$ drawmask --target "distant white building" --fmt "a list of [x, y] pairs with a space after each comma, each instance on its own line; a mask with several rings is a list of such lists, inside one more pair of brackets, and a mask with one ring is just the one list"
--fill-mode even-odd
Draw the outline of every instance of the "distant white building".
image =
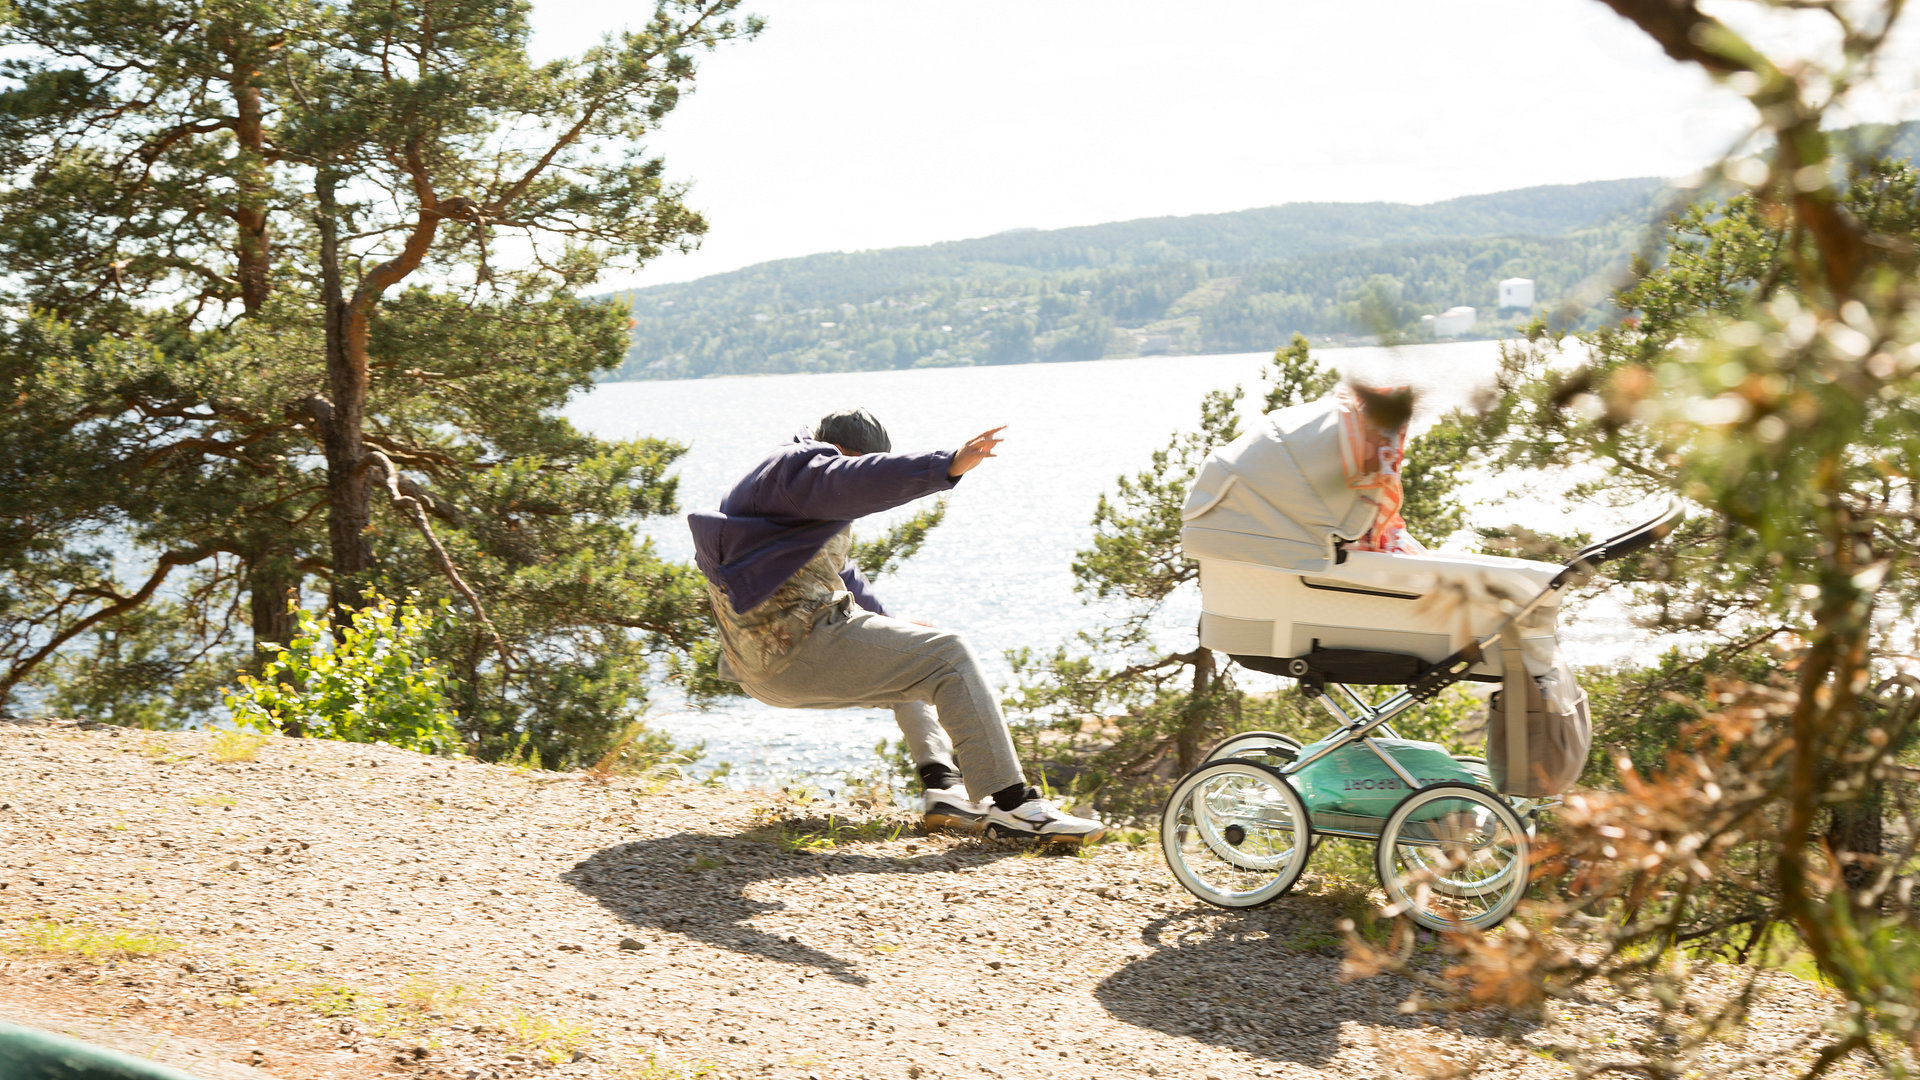
[[1499, 308], [1503, 309], [1516, 308], [1530, 311], [1535, 303], [1535, 284], [1532, 279], [1518, 278], [1509, 278], [1498, 283]]
[[1476, 308], [1468, 306], [1456, 306], [1439, 315], [1426, 315], [1421, 318], [1422, 329], [1435, 338], [1449, 338], [1458, 337], [1470, 331], [1477, 318]]

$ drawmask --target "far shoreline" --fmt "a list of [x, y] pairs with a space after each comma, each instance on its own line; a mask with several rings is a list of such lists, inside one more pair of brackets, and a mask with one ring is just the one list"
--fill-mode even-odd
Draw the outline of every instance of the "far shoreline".
[[[1104, 364], [1116, 361], [1198, 359], [1273, 355], [1269, 350], [1248, 350], [1239, 352], [1199, 353], [1158, 353], [1142, 355], [1105, 357], [1089, 360], [1044, 361], [1038, 360], [1005, 364], [930, 364], [905, 367], [835, 371], [788, 371], [738, 372], [674, 378], [618, 378], [596, 379], [593, 385], [700, 383], [732, 379], [745, 380], [777, 377], [879, 375], [907, 373], [934, 370], [988, 370]], [[1309, 341], [1310, 346], [1316, 354], [1362, 350], [1381, 350], [1390, 353], [1401, 349], [1422, 348], [1520, 340], [1518, 334], [1505, 336], [1468, 336], [1432, 341], [1405, 341], [1389, 345], [1363, 341], [1335, 343]]]

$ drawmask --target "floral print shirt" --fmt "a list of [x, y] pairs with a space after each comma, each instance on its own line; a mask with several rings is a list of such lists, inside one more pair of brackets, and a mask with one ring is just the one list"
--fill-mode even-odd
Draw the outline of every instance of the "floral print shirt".
[[744, 613], [737, 612], [721, 587], [709, 581], [709, 593], [719, 630], [723, 653], [721, 677], [743, 682], [759, 681], [783, 671], [823, 610], [852, 598], [841, 575], [851, 550], [851, 529], [843, 529], [827, 541], [818, 554], [777, 588], [771, 597]]

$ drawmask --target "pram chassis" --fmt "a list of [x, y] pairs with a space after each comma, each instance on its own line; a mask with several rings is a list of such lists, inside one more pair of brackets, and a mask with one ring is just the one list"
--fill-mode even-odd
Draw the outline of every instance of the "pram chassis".
[[[1376, 741], [1375, 733], [1393, 737], [1390, 721], [1460, 681], [1486, 676], [1473, 673], [1506, 627], [1520, 623], [1558, 592], [1602, 563], [1642, 549], [1669, 533], [1680, 515], [1677, 508], [1639, 526], [1579, 551], [1538, 593], [1507, 615], [1498, 628], [1415, 674], [1403, 689], [1374, 705], [1315, 662], [1315, 654], [1282, 658], [1233, 655], [1243, 666], [1293, 677], [1341, 726], [1306, 753], [1296, 741], [1269, 733], [1247, 733], [1224, 740], [1203, 764], [1177, 783], [1161, 815], [1162, 849], [1178, 881], [1202, 900], [1224, 907], [1255, 907], [1275, 900], [1294, 885], [1321, 835], [1366, 840], [1379, 844], [1374, 863], [1393, 913], [1405, 913], [1419, 924], [1438, 931], [1490, 927], [1507, 917], [1525, 891], [1530, 840], [1540, 812], [1558, 803], [1558, 798], [1522, 799], [1494, 793], [1482, 759], [1456, 758], [1480, 783], [1422, 783]], [[1369, 748], [1409, 791], [1386, 817], [1309, 811], [1292, 781], [1327, 756], [1356, 742]], [[1465, 876], [1464, 867], [1503, 860], [1483, 877]], [[1381, 671], [1391, 671], [1408, 658], [1381, 653]], [[1275, 855], [1268, 851], [1276, 839], [1291, 835], [1290, 845]], [[1338, 660], [1349, 666], [1370, 654], [1345, 653]], [[1237, 888], [1241, 880], [1271, 874], [1252, 888]], [[1249, 849], [1250, 829], [1260, 829], [1260, 842]], [[1437, 813], [1428, 808], [1443, 803], [1461, 808]], [[1441, 851], [1437, 860], [1421, 852]]]

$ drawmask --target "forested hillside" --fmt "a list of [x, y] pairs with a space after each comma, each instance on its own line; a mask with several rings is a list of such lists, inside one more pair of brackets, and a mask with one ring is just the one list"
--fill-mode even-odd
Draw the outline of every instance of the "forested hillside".
[[1049, 231], [1025, 230], [938, 245], [782, 260], [689, 282], [633, 292], [634, 345], [614, 378], [683, 378], [722, 374], [851, 370], [1091, 359], [1159, 352], [1180, 354], [1269, 349], [1296, 332], [1325, 336], [1413, 331], [1421, 315], [1465, 303], [1494, 316], [1496, 282], [1511, 275], [1536, 279], [1539, 308], [1549, 311], [1574, 293], [1578, 284], [1623, 262], [1655, 207], [1664, 182], [1643, 178], [1516, 190], [1420, 206], [1384, 203], [1301, 203], [1234, 213], [1151, 219]]

